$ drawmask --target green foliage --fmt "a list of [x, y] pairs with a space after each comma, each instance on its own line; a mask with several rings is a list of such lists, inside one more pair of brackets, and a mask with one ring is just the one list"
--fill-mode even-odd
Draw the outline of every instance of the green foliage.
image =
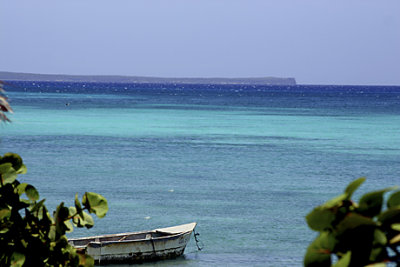
[[90, 192], [86, 192], [83, 197], [82, 202], [83, 205], [88, 208], [89, 212], [96, 214], [99, 218], [101, 218], [105, 216], [108, 210], [108, 206], [107, 201], [104, 197], [98, 194]]
[[0, 266], [77, 266], [94, 266], [94, 260], [90, 256], [78, 253], [68, 242], [65, 234], [72, 231], [74, 227], [82, 227], [91, 228], [94, 224], [93, 217], [88, 213], [94, 213], [100, 218], [105, 216], [108, 210], [107, 200], [102, 196], [96, 193], [86, 192], [80, 202], [76, 194], [74, 207], [67, 207], [60, 203], [52, 217], [44, 204], [45, 200], [39, 200], [39, 193], [35, 187], [26, 183], [19, 183], [16, 175], [26, 173], [26, 168], [20, 156], [16, 154], [8, 153], [0, 158]]
[[313, 209], [306, 217], [307, 225], [313, 230], [319, 232], [318, 236], [308, 247], [304, 260], [304, 266], [308, 267], [317, 266], [332, 266], [332, 255], [336, 255], [338, 259], [334, 266], [338, 267], [357, 266], [386, 266], [386, 263], [393, 262], [400, 266], [400, 191], [396, 191], [389, 196], [386, 204], [387, 210], [382, 210], [384, 203], [384, 194], [397, 188], [393, 187], [371, 192], [364, 194], [360, 199], [358, 204], [351, 200], [352, 195], [365, 180], [365, 178], [359, 178], [349, 184], [343, 194]]

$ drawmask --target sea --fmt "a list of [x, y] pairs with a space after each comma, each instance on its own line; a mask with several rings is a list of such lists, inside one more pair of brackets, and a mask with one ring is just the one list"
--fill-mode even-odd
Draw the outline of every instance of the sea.
[[354, 196], [356, 201], [366, 192], [400, 184], [400, 86], [350, 86], [304, 85], [286, 86], [143, 84], [87, 83], [20, 81], [8, 81], [5, 89], [15, 113], [11, 115], [12, 123], [0, 125], [0, 153], [15, 152], [22, 156], [29, 172], [19, 177], [20, 181], [33, 184], [51, 211], [61, 202], [73, 207], [76, 192], [81, 198], [85, 191], [100, 193], [108, 199], [109, 211], [103, 219], [95, 218], [95, 226], [90, 229], [75, 229], [68, 237], [138, 231], [196, 222], [200, 251], [192, 237], [182, 258], [147, 264], [143, 266], [302, 266], [305, 251], [317, 234], [308, 228], [305, 217], [313, 208], [341, 193], [349, 182], [360, 177], [368, 178]]

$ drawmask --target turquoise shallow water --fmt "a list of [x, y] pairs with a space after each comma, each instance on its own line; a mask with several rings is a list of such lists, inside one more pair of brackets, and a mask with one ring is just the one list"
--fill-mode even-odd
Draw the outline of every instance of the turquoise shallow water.
[[78, 236], [150, 229], [196, 221], [204, 249], [197, 253], [193, 239], [187, 248], [184, 258], [149, 265], [174, 266], [300, 266], [306, 247], [316, 235], [306, 227], [304, 217], [313, 207], [340, 193], [349, 181], [362, 176], [368, 177], [360, 192], [400, 184], [400, 87], [370, 87], [260, 87], [252, 88], [232, 87], [214, 88], [197, 86], [175, 87], [115, 85], [47, 84], [17, 83], [18, 87], [6, 88], [15, 111], [12, 124], [0, 126], [1, 136], [0, 153], [11, 151], [22, 154], [29, 173], [20, 178], [37, 186], [48, 206], [53, 207], [62, 200], [71, 206], [76, 192], [94, 191], [103, 194], [109, 200], [110, 210], [105, 219], [97, 220], [94, 228], [87, 231], [76, 230], [69, 236]]

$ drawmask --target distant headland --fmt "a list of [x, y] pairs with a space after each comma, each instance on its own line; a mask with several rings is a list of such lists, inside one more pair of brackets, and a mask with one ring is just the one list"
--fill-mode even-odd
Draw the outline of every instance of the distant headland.
[[0, 80], [25, 81], [39, 81], [62, 82], [99, 82], [122, 83], [142, 83], [185, 84], [235, 84], [258, 85], [296, 85], [296, 81], [295, 78], [264, 77], [244, 78], [168, 78], [154, 77], [132, 76], [106, 75], [69, 75], [47, 74], [21, 73], [0, 71]]

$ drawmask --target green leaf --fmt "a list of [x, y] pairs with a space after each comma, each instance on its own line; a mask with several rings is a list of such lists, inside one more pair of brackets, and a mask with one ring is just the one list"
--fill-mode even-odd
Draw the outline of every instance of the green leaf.
[[17, 192], [19, 195], [23, 195], [21, 194], [25, 193], [26, 187], [29, 185], [26, 183], [22, 183], [18, 185], [15, 190], [16, 190], [16, 194]]
[[79, 213], [77, 214], [81, 215], [83, 210], [80, 202], [78, 198], [78, 194], [76, 194], [75, 197], [75, 204], [76, 212], [74, 213]]
[[351, 251], [348, 251], [346, 254], [341, 257], [335, 265], [332, 266], [334, 267], [348, 267], [350, 263], [351, 257]]
[[56, 234], [57, 232], [58, 236], [62, 236], [66, 233], [65, 232], [69, 230], [69, 226], [64, 223], [67, 220], [69, 216], [69, 209], [66, 207], [64, 207], [64, 203], [62, 202], [57, 208], [54, 217], [56, 229]]
[[374, 245], [378, 245], [385, 246], [387, 243], [387, 239], [385, 233], [378, 229], [375, 229], [374, 236]]
[[11, 163], [14, 170], [18, 171], [22, 166], [23, 164], [22, 158], [17, 154], [13, 153], [6, 153], [0, 160], [0, 164], [7, 163]]
[[400, 223], [396, 223], [398, 224], [392, 224], [391, 227], [393, 230], [400, 231]]
[[390, 208], [398, 206], [400, 206], [400, 191], [399, 191], [392, 193], [387, 202], [387, 207]]
[[400, 234], [397, 235], [390, 240], [389, 242], [391, 245], [395, 244], [400, 243]]
[[346, 200], [348, 195], [346, 194], [342, 194], [328, 201], [322, 205], [322, 207], [327, 208], [331, 208], [340, 206], [344, 200]]
[[361, 266], [368, 262], [373, 245], [374, 237], [374, 232], [377, 227], [375, 221], [368, 217], [363, 216], [352, 212], [345, 216], [337, 225], [336, 230], [334, 234], [338, 241], [337, 245], [334, 249], [339, 252], [343, 252], [352, 251], [351, 260], [351, 265], [359, 266], [354, 263], [360, 263], [360, 267]]
[[63, 250], [68, 250], [68, 246], [69, 246], [67, 237], [65, 235], [61, 235], [58, 239], [59, 240], [56, 240], [57, 245], [63, 247]]
[[55, 241], [56, 237], [56, 227], [52, 225], [51, 227], [50, 225], [50, 228], [48, 236], [51, 241]]
[[25, 199], [20, 199], [20, 203], [26, 204], [24, 206], [28, 207], [32, 204], [31, 203], [29, 200]]
[[345, 190], [345, 192], [347, 195], [347, 199], [351, 199], [351, 198], [353, 194], [358, 188], [361, 184], [365, 182], [366, 178], [364, 176], [353, 181], [349, 184]]
[[0, 165], [0, 175], [2, 180], [2, 184], [6, 184], [14, 182], [17, 177], [17, 174], [11, 163], [4, 163]]
[[387, 192], [394, 189], [393, 187], [391, 188], [387, 188], [382, 190], [371, 192], [368, 193], [362, 196], [359, 203], [359, 208], [356, 210], [361, 214], [365, 216], [372, 217], [373, 217], [377, 215], [381, 212], [383, 201], [383, 194]]
[[76, 216], [76, 212], [77, 214], [76, 209], [75, 207], [74, 207], [69, 207], [69, 217], [73, 217]]
[[39, 210], [43, 205], [45, 201], [45, 199], [42, 199], [41, 201], [37, 203], [31, 208], [31, 212], [33, 213]]
[[376, 223], [370, 218], [362, 216], [356, 213], [349, 213], [337, 226], [337, 233], [340, 235], [346, 232], [346, 231], [353, 230], [361, 226], [376, 226]]
[[373, 263], [375, 264], [370, 264], [364, 267], [384, 267], [388, 266], [384, 263]]
[[370, 254], [369, 261], [372, 262], [378, 262], [382, 261], [388, 257], [386, 247], [388, 241], [386, 236], [384, 232], [378, 229], [375, 229], [374, 234], [373, 246]]
[[39, 198], [39, 194], [37, 190], [31, 185], [27, 185], [25, 189], [25, 192], [28, 197], [31, 201], [37, 201]]
[[86, 267], [90, 267], [94, 266], [94, 259], [90, 256], [86, 254], [82, 254], [78, 253], [79, 259], [79, 266]]
[[306, 220], [309, 227], [312, 229], [316, 231], [323, 231], [327, 229], [332, 228], [332, 223], [335, 219], [336, 217], [334, 213], [330, 210], [322, 207], [321, 206], [316, 208], [306, 216]]
[[94, 213], [95, 214], [100, 218], [104, 217], [106, 214], [108, 210], [108, 204], [106, 199], [101, 195], [96, 193], [90, 192], [86, 192], [83, 197], [82, 202], [83, 205], [88, 209], [90, 213]]
[[[54, 223], [53, 219], [50, 215], [50, 214], [47, 209], [45, 205], [44, 205], [40, 208], [39, 212], [38, 217], [40, 220], [43, 220], [43, 223], [52, 224]], [[44, 198], [41, 202], [43, 201], [44, 203], [45, 199]]]
[[1, 230], [0, 229], [0, 234], [2, 234], [6, 233], [11, 229], [7, 228], [0, 228]]
[[392, 224], [400, 222], [400, 207], [395, 207], [385, 211], [378, 216], [378, 221], [380, 221], [383, 225], [385, 227], [390, 227]]
[[69, 208], [70, 214], [70, 216], [73, 216], [72, 219], [73, 222], [76, 227], [85, 227], [89, 229], [90, 228], [94, 226], [94, 221], [91, 215], [85, 212], [86, 211], [81, 211], [81, 214], [77, 214], [76, 212], [76, 208], [75, 207], [71, 207]]
[[27, 172], [27, 166], [26, 168], [25, 164], [22, 164], [21, 168], [17, 170], [17, 174], [26, 174]]
[[325, 267], [331, 266], [331, 254], [336, 242], [332, 235], [325, 231], [320, 234], [310, 245], [307, 250], [304, 260], [304, 267]]
[[68, 233], [73, 232], [74, 227], [73, 227], [72, 223], [68, 220], [67, 220], [63, 222], [65, 223], [64, 224], [66, 228], [66, 232]]
[[25, 255], [18, 252], [14, 252], [11, 257], [11, 261], [10, 266], [13, 267], [22, 267], [25, 261]]
[[55, 220], [57, 223], [57, 220], [62, 221], [66, 220], [69, 216], [69, 209], [65, 207], [63, 201], [57, 208], [55, 216]]
[[381, 247], [376, 247], [372, 249], [370, 254], [369, 261], [372, 262], [378, 262], [386, 258], [387, 258], [387, 252], [385, 247], [383, 246]]
[[89, 229], [90, 228], [94, 226], [94, 221], [91, 215], [83, 211], [82, 213], [82, 217], [80, 214], [81, 222], [82, 226], [83, 226]]
[[6, 218], [9, 218], [11, 215], [11, 210], [7, 208], [2, 208], [4, 209], [0, 209], [0, 221]]

